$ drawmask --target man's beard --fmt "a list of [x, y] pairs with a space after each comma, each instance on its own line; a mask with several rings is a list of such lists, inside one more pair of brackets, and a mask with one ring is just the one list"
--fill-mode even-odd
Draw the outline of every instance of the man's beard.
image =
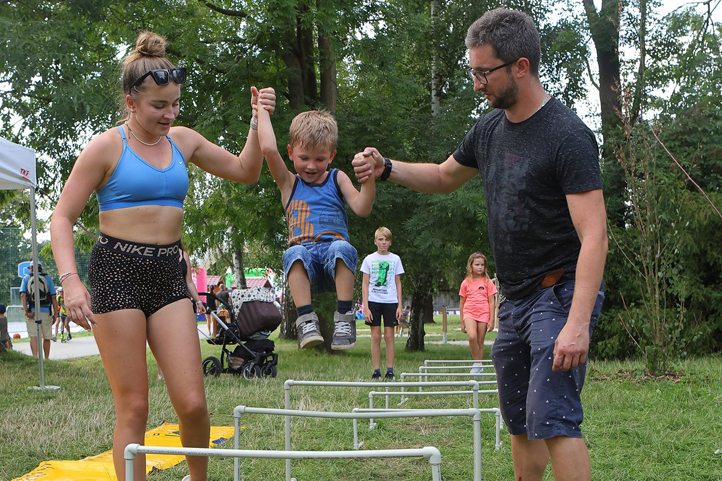
[[508, 84], [502, 90], [495, 94], [489, 103], [492, 108], [499, 109], [506, 109], [510, 108], [516, 104], [518, 99], [518, 94], [519, 88], [512, 75], [508, 71], [507, 76]]

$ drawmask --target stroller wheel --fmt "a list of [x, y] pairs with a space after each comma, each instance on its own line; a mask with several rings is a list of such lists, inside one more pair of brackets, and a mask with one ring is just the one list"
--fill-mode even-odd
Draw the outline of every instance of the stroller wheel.
[[275, 365], [271, 364], [267, 364], [263, 366], [262, 371], [263, 375], [267, 377], [275, 378], [277, 375], [277, 369]]
[[251, 361], [243, 365], [242, 370], [242, 374], [245, 380], [249, 380], [255, 377], [262, 378], [262, 372], [260, 366]]
[[204, 376], [212, 376], [217, 377], [221, 374], [222, 370], [222, 366], [220, 360], [217, 358], [212, 356], [203, 360], [202, 364]]

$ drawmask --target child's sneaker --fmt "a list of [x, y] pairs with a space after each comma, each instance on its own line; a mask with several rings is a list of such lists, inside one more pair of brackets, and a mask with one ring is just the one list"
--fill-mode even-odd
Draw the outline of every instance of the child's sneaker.
[[382, 380], [380, 371], [374, 371], [371, 378], [372, 381], [378, 381]]
[[331, 348], [335, 350], [343, 350], [355, 347], [356, 337], [356, 328], [355, 317], [353, 313], [341, 314], [338, 312], [334, 312], [334, 333]]
[[395, 379], [395, 375], [393, 371], [387, 371], [387, 372], [384, 377], [384, 380], [387, 381], [394, 381]]
[[299, 346], [302, 349], [315, 346], [323, 342], [324, 340], [321, 334], [318, 318], [314, 312], [302, 315], [296, 320], [296, 324]]
[[483, 364], [480, 362], [478, 362], [473, 364], [473, 366], [470, 371], [471, 374], [476, 374], [483, 373], [484, 371]]

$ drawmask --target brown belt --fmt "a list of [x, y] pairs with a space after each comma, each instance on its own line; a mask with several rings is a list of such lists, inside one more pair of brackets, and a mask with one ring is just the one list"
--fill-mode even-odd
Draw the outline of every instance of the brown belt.
[[556, 271], [546, 274], [540, 283], [540, 288], [547, 288], [552, 286], [556, 284], [560, 280], [564, 273], [564, 270], [561, 269]]

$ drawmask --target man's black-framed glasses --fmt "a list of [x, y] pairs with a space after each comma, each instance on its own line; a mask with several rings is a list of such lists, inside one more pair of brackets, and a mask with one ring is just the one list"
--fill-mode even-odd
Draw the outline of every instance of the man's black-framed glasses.
[[522, 57], [520, 57], [488, 70], [481, 72], [479, 72], [472, 68], [468, 70], [472, 78], [476, 78], [480, 84], [484, 85], [488, 84], [487, 75], [495, 71], [511, 65], [519, 60]]
[[172, 69], [154, 69], [149, 71], [140, 77], [131, 85], [131, 89], [141, 84], [147, 76], [151, 76], [157, 85], [161, 86], [168, 85], [171, 79], [177, 84], [183, 84], [186, 80], [186, 68], [174, 68]]

